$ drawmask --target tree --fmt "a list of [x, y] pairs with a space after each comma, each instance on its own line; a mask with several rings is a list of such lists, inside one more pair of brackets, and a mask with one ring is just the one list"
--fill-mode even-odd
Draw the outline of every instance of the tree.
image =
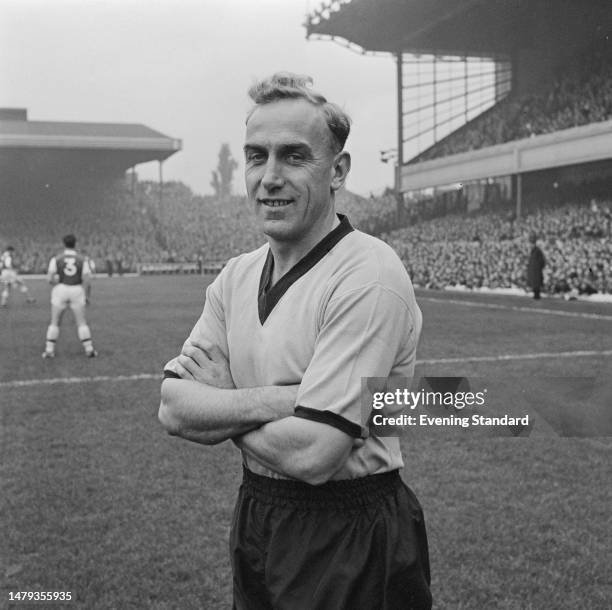
[[214, 190], [217, 198], [221, 200], [225, 199], [231, 195], [233, 174], [238, 164], [232, 157], [228, 143], [223, 143], [219, 152], [217, 170], [212, 172], [212, 179], [210, 183]]

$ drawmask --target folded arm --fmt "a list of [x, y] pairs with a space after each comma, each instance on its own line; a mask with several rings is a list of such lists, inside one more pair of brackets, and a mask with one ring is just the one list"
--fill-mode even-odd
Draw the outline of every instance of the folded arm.
[[317, 485], [329, 480], [349, 478], [356, 473], [346, 466], [352, 452], [363, 445], [364, 427], [370, 412], [362, 412], [362, 377], [366, 371], [373, 376], [388, 377], [400, 352], [404, 351], [402, 358], [407, 359], [411, 356], [405, 346], [416, 345], [420, 323], [420, 312], [416, 309], [413, 316], [403, 297], [376, 282], [372, 282], [364, 286], [339, 293], [327, 303], [323, 322], [319, 330], [312, 358], [301, 380], [297, 403], [296, 415], [265, 425], [234, 440], [249, 457], [270, 469], [284, 475]]
[[239, 389], [218, 388], [195, 380], [167, 378], [162, 383], [159, 419], [163, 427], [171, 434], [202, 444], [216, 444], [230, 438], [292, 414], [297, 393], [297, 386], [275, 386]]
[[196, 343], [188, 340], [172, 367], [177, 378], [166, 378], [162, 384], [162, 397], [159, 413], [160, 422], [169, 433], [202, 444], [215, 444], [231, 438], [247, 455], [262, 465], [282, 475], [314, 484], [320, 484], [330, 479], [344, 464], [352, 448], [363, 443], [361, 439], [355, 439], [333, 426], [293, 416], [299, 385], [271, 386], [239, 389], [235, 388], [227, 359], [217, 346], [203, 341]]
[[227, 358], [216, 345], [205, 341], [198, 342], [186, 340], [181, 353], [172, 364], [173, 373], [177, 378], [167, 378], [162, 382], [159, 419], [163, 427], [172, 435], [203, 444], [215, 444], [259, 427], [265, 424], [293, 414], [298, 386], [273, 386], [236, 389], [231, 374]]

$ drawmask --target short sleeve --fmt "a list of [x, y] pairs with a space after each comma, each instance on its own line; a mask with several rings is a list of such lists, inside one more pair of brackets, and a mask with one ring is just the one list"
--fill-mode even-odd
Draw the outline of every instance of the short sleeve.
[[[220, 274], [211, 285], [209, 285], [206, 291], [206, 299], [202, 314], [196, 323], [187, 339], [194, 341], [208, 341], [218, 346], [227, 359], [228, 357], [228, 350], [225, 319], [222, 297], [222, 279]], [[178, 377], [175, 367], [176, 358], [172, 358], [164, 367], [164, 377]]]
[[420, 312], [416, 304], [411, 308], [404, 299], [393, 291], [377, 283], [374, 283], [351, 291], [329, 301], [326, 307], [321, 328], [316, 340], [313, 357], [303, 377], [298, 393], [295, 412], [295, 416], [329, 424], [356, 438], [367, 435], [366, 422], [362, 420], [361, 390], [363, 377], [388, 377], [399, 362], [403, 367], [403, 372], [413, 368], [420, 327]]
[[57, 273], [57, 265], [56, 258], [52, 257], [50, 260], [48, 267], [48, 275], [53, 275]]

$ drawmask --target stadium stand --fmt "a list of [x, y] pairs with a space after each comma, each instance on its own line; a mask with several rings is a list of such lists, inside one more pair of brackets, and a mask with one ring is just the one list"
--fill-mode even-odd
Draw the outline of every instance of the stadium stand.
[[[11, 243], [22, 253], [21, 268], [24, 273], [44, 272], [50, 256], [55, 253], [57, 241], [68, 229], [79, 236], [80, 247], [94, 260], [98, 272], [104, 272], [110, 260], [116, 273], [119, 259], [124, 272], [135, 272], [142, 263], [213, 262], [221, 263], [238, 253], [257, 248], [262, 242], [262, 235], [253, 225], [251, 212], [243, 196], [230, 197], [221, 202], [210, 196], [198, 196], [181, 182], [169, 182], [163, 185], [163, 198], [159, 194], [160, 186], [154, 182], [138, 182], [133, 190], [123, 181], [117, 181], [100, 189], [90, 185], [84, 193], [73, 193], [73, 203], [57, 201], [52, 206], [37, 205], [35, 214], [29, 209], [8, 206], [0, 231], [0, 243]], [[343, 190], [339, 197], [339, 210], [348, 214], [355, 226], [376, 233], [394, 228], [395, 201], [392, 196], [366, 199]]]
[[[475, 215], [453, 214], [428, 220], [420, 220], [408, 227], [394, 230], [395, 199], [390, 195], [366, 198], [344, 191], [339, 195], [338, 209], [349, 216], [357, 228], [380, 235], [398, 251], [417, 285], [438, 290], [452, 285], [468, 288], [525, 288], [529, 232], [537, 233], [548, 262], [545, 272], [545, 291], [549, 293], [612, 293], [612, 202], [571, 203], [539, 210], [518, 220], [500, 213], [484, 213]], [[3, 220], [0, 243], [14, 245], [22, 255], [21, 268], [23, 273], [44, 272], [49, 259], [56, 251], [57, 240], [68, 228], [79, 236], [80, 247], [94, 260], [98, 272], [104, 272], [110, 259], [117, 273], [119, 260], [123, 271], [136, 272], [143, 263], [213, 262], [222, 263], [238, 253], [256, 248], [263, 242], [261, 236], [254, 226], [248, 205], [243, 197], [233, 197], [221, 202], [212, 197], [196, 195], [180, 181], [165, 184], [161, 203], [158, 183], [138, 182], [133, 194], [124, 182], [99, 192], [90, 191], [82, 196], [78, 217], [71, 205], [42, 208], [35, 218], [15, 207]]]
[[[357, 228], [385, 238], [400, 254], [417, 285], [435, 289], [457, 286], [469, 289], [525, 289], [529, 232], [536, 232], [548, 263], [544, 271], [544, 290], [550, 294], [612, 293], [612, 175], [608, 158], [574, 167], [548, 167], [522, 174], [522, 209], [516, 218], [514, 182], [518, 176], [494, 176], [459, 189], [419, 197], [400, 218], [409, 226], [399, 227], [396, 193], [366, 198], [342, 190], [337, 196], [337, 210], [346, 213]], [[114, 149], [95, 159], [120, 160], [112, 180], [108, 176], [31, 192], [20, 200], [11, 198], [26, 181], [7, 183], [0, 193], [3, 216], [0, 228], [0, 246], [14, 245], [22, 255], [21, 272], [43, 272], [61, 236], [69, 230], [79, 236], [79, 247], [93, 259], [99, 272], [142, 272], [148, 264], [159, 273], [179, 269], [197, 271], [219, 268], [232, 255], [258, 247], [264, 241], [252, 222], [251, 211], [243, 196], [220, 199], [195, 194], [181, 182], [154, 183], [125, 180], [123, 172], [136, 164], [136, 153], [161, 160], [181, 148], [179, 143], [141, 126], [64, 125], [28, 122], [25, 111], [15, 109], [0, 117], [0, 135], [18, 139], [33, 132], [46, 146], [48, 137], [62, 137], [55, 145], [68, 146], [74, 132], [87, 132], [94, 142], [103, 133], [118, 138]], [[608, 39], [600, 35], [590, 38], [599, 13], [595, 13], [572, 43], [575, 49], [587, 39], [593, 43], [555, 58], [561, 47], [533, 72], [527, 54], [519, 64], [530, 82], [412, 159], [410, 165], [505, 143], [612, 120], [612, 50]], [[345, 4], [309, 25], [309, 31], [331, 36], [335, 28], [346, 27], [345, 36], [355, 35], [364, 46], [382, 44], [381, 51], [392, 51], [350, 12], [367, 8], [367, 2]], [[494, 49], [497, 38], [482, 40], [484, 50], [509, 51], [517, 39], [509, 35], [500, 49]], [[1, 159], [18, 173], [12, 140], [7, 140]], [[444, 40], [456, 42], [443, 19], [431, 25]], [[386, 0], [384, 6], [401, 12], [414, 10], [404, 3]], [[486, 17], [494, 25], [505, 21], [491, 8]], [[552, 29], [543, 45], [561, 45]], [[469, 9], [464, 16], [467, 26], [480, 17]], [[519, 24], [527, 13], [508, 8]], [[572, 13], [565, 11], [562, 22], [569, 27]], [[609, 14], [603, 2], [599, 4], [602, 18]], [[45, 178], [62, 165], [51, 164]], [[537, 78], [546, 71], [547, 78], [540, 85]], [[555, 70], [545, 71], [558, 59]], [[430, 38], [422, 39], [426, 49]]]
[[515, 288], [526, 289], [526, 272], [529, 250], [528, 235], [535, 231], [547, 259], [544, 275], [544, 288], [548, 293], [575, 294], [612, 293], [612, 202], [593, 202], [589, 205], [565, 205], [537, 212], [515, 221], [496, 214], [482, 214], [477, 216], [451, 215], [418, 223], [410, 227], [397, 230], [383, 236], [399, 253], [417, 286], [436, 289], [457, 286], [473, 289], [482, 288]]
[[156, 245], [153, 227], [146, 215], [136, 206], [126, 190], [117, 186], [96, 190], [92, 186], [80, 195], [73, 192], [74, 198], [80, 201], [76, 212], [75, 205], [67, 201], [56, 201], [51, 205], [22, 208], [6, 205], [0, 236], [2, 243], [12, 243], [21, 254], [20, 266], [23, 273], [45, 272], [49, 258], [56, 253], [58, 240], [66, 233], [71, 232], [78, 236], [79, 249], [95, 260], [97, 270], [102, 270], [108, 256], [114, 261], [122, 259], [125, 269], [132, 268], [142, 258], [157, 258], [159, 249]]
[[[410, 226], [386, 233], [385, 237], [400, 252], [416, 283], [433, 289], [451, 286], [525, 289], [529, 231], [536, 231], [549, 263], [545, 270], [545, 289], [550, 293], [610, 293], [610, 203], [612, 199], [612, 168], [609, 143], [612, 126], [612, 50], [608, 34], [612, 16], [609, 3], [597, 0], [592, 2], [539, 0], [527, 3], [506, 1], [457, 3], [445, 0], [424, 3], [395, 0], [355, 0], [329, 3], [311, 13], [306, 24], [307, 38], [330, 40], [361, 52], [393, 54], [396, 64], [397, 112], [396, 183], [399, 217], [407, 218]], [[489, 76], [471, 78], [469, 68], [484, 59], [491, 63]], [[470, 113], [483, 107], [478, 116]]]
[[36, 121], [29, 120], [26, 108], [1, 108], [0, 113], [0, 206], [2, 210], [1, 242], [15, 246], [21, 254], [20, 266], [23, 273], [44, 271], [49, 258], [55, 253], [62, 236], [69, 232], [77, 234], [80, 249], [96, 260], [98, 270], [108, 257], [119, 268], [130, 268], [143, 258], [157, 258], [158, 249], [151, 223], [126, 186], [125, 172], [139, 163], [156, 160], [160, 163], [181, 149], [181, 141], [170, 138], [141, 124], [124, 124]]
[[511, 95], [487, 112], [479, 116], [416, 157], [412, 161], [422, 161], [446, 156], [533, 136], [612, 119], [612, 50], [606, 41], [590, 48], [567, 65], [555, 76], [550, 87], [534, 93], [516, 96]]

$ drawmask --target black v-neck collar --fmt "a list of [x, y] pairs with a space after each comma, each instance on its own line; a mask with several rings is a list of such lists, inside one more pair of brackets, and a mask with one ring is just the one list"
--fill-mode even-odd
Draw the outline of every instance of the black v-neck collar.
[[346, 215], [338, 214], [340, 224], [328, 234], [319, 242], [284, 275], [277, 282], [274, 286], [270, 287], [273, 271], [274, 259], [270, 248], [261, 274], [258, 295], [258, 310], [260, 322], [263, 325], [275, 306], [291, 285], [311, 269], [318, 262], [344, 237], [354, 230]]

